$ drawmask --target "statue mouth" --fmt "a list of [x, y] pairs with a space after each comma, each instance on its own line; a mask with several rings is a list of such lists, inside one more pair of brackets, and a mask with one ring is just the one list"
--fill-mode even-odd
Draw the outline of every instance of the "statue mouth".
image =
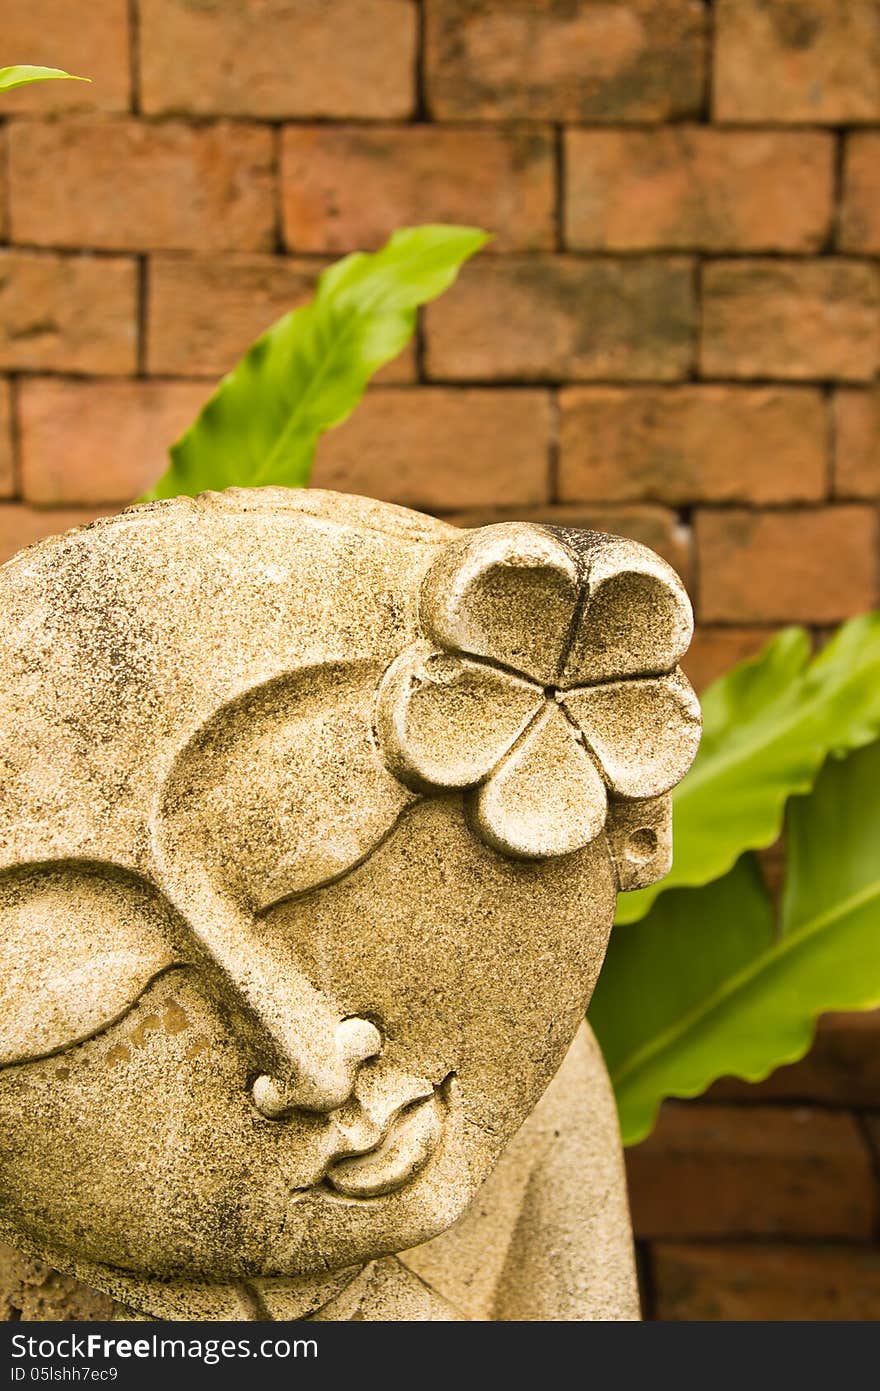
[[368, 1150], [347, 1155], [334, 1161], [324, 1173], [324, 1186], [343, 1198], [358, 1199], [381, 1197], [401, 1189], [425, 1169], [435, 1153], [443, 1136], [446, 1116], [445, 1094], [448, 1080], [429, 1095], [417, 1097], [399, 1110], [378, 1142]]

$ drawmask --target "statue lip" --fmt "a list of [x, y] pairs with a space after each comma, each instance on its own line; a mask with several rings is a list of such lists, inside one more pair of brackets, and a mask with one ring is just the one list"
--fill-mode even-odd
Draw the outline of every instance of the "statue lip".
[[430, 1095], [417, 1097], [398, 1110], [379, 1142], [367, 1150], [345, 1156], [333, 1162], [324, 1174], [324, 1182], [334, 1193], [347, 1198], [371, 1198], [385, 1196], [403, 1187], [425, 1168], [433, 1156], [442, 1138], [445, 1120], [445, 1108], [436, 1088]]

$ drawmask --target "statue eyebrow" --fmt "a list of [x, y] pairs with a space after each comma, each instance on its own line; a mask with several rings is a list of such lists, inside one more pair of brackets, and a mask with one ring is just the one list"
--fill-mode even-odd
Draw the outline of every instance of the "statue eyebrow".
[[254, 916], [259, 919], [265, 917], [271, 912], [282, 905], [304, 899], [311, 895], [338, 884], [363, 865], [388, 841], [423, 798], [415, 794], [413, 800], [401, 808], [393, 822], [383, 832], [364, 852], [339, 871], [302, 888], [296, 889], [273, 897], [264, 902], [258, 899], [253, 906]]

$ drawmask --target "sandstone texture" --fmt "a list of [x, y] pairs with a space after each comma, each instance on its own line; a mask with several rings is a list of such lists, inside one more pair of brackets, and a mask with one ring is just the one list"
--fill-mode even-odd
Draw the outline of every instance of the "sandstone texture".
[[[327, 491], [237, 490], [133, 508], [23, 551], [2, 569], [0, 838], [0, 1188], [3, 1239], [63, 1274], [12, 1261], [4, 1297], [27, 1318], [47, 1309], [94, 1317], [115, 1300], [139, 1315], [178, 1318], [628, 1319], [639, 1313], [614, 1099], [583, 1015], [601, 966], [618, 893], [654, 882], [671, 861], [670, 791], [693, 760], [700, 734], [699, 704], [678, 665], [693, 632], [690, 602], [674, 570], [646, 546], [601, 532], [515, 521], [465, 531], [399, 507]], [[83, 1294], [72, 1275], [106, 1296]]]

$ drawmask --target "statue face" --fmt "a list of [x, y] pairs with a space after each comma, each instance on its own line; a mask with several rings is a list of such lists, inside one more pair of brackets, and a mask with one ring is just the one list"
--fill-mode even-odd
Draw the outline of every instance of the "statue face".
[[[83, 1259], [145, 1274], [186, 1275], [218, 1280], [261, 1274], [302, 1274], [342, 1266], [418, 1243], [456, 1219], [543, 1088], [548, 1067], [562, 1060], [598, 970], [615, 899], [607, 855], [586, 850], [573, 877], [554, 864], [523, 873], [478, 844], [454, 799], [415, 807], [370, 859], [344, 879], [280, 904], [250, 923], [267, 1003], [284, 1025], [262, 1031], [232, 994], [233, 966], [224, 977], [189, 946], [158, 900], [148, 905], [141, 886], [91, 870], [27, 886], [64, 915], [77, 910], [80, 926], [144, 912], [138, 950], [154, 938], [158, 970], [116, 1020], [81, 1043], [5, 1070], [0, 1088], [2, 1203], [6, 1217], [50, 1243], [76, 1250]], [[591, 894], [586, 919], [574, 885]]]
[[[6, 752], [12, 788], [1, 882], [0, 1205], [5, 1230], [56, 1260], [126, 1271], [136, 1278], [212, 1282], [319, 1274], [414, 1245], [444, 1229], [460, 1215], [558, 1067], [582, 1016], [601, 965], [618, 890], [655, 878], [668, 856], [668, 789], [693, 751], [694, 706], [672, 668], [680, 638], [657, 605], [662, 590], [682, 600], [661, 562], [627, 571], [630, 601], [640, 572], [667, 650], [625, 672], [607, 642], [593, 685], [583, 679], [589, 643], [571, 619], [584, 608], [576, 549], [536, 527], [462, 546], [448, 528], [405, 541], [370, 526], [319, 529], [301, 513], [268, 567], [299, 586], [310, 558], [318, 600], [295, 640], [278, 637], [276, 580], [248, 576], [248, 605], [218, 577], [209, 597], [176, 594], [177, 627], [152, 591], [124, 592], [121, 574], [162, 562], [200, 573], [189, 519], [175, 503], [171, 530], [84, 542], [8, 580], [20, 620], [11, 640], [47, 652], [56, 691], [36, 697], [27, 682], [6, 692], [20, 728]], [[216, 545], [253, 567], [239, 514], [218, 508]], [[659, 734], [678, 720], [679, 740], [658, 757]], [[608, 689], [620, 679], [623, 721], [608, 707]], [[655, 722], [640, 754], [630, 727]], [[370, 570], [367, 600], [350, 578]]]

